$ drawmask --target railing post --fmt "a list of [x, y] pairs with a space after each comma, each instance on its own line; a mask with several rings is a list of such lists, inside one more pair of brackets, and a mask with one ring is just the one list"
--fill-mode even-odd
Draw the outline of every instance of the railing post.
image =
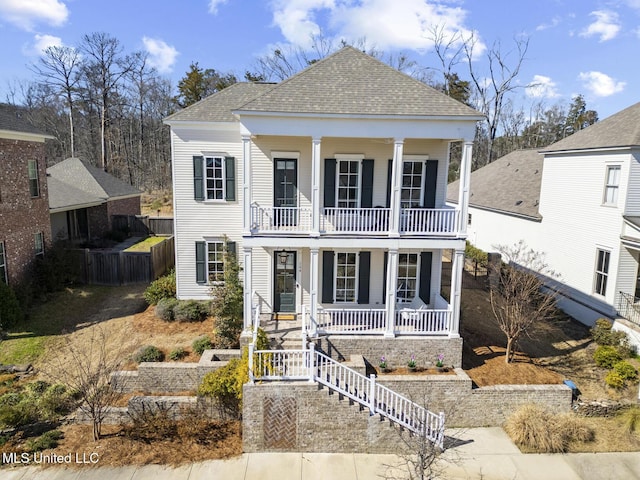
[[313, 342], [309, 342], [307, 352], [307, 363], [309, 379], [310, 384], [315, 382], [315, 374], [314, 370], [315, 366], [315, 345]]
[[445, 416], [444, 412], [440, 412], [439, 415], [439, 423], [438, 428], [437, 445], [441, 448], [443, 448], [444, 444], [444, 432]]
[[302, 332], [302, 348], [304, 351], [307, 340], [307, 334], [306, 313], [306, 306], [302, 304], [301, 308]]
[[370, 414], [373, 415], [376, 413], [375, 395], [376, 387], [376, 375], [374, 374], [370, 374], [370, 385], [369, 400], [369, 404]]
[[254, 350], [254, 345], [252, 342], [248, 347], [248, 365], [249, 383], [254, 384]]

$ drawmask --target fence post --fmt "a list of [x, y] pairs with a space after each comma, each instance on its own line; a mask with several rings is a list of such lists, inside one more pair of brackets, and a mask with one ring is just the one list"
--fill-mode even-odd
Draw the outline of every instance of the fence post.
[[249, 380], [250, 384], [254, 384], [254, 344], [252, 343], [248, 345], [248, 368]]
[[375, 374], [370, 374], [370, 383], [369, 402], [370, 414], [373, 415], [376, 413], [375, 401], [376, 379], [376, 378]]
[[306, 349], [307, 361], [309, 379], [309, 383], [315, 383], [315, 375], [314, 371], [315, 363], [315, 344], [312, 342], [308, 342], [308, 349]]

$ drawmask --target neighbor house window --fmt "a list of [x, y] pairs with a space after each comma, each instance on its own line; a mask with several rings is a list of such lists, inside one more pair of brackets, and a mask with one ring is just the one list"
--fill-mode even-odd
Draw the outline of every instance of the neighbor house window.
[[30, 197], [37, 197], [40, 195], [38, 175], [38, 165], [36, 160], [28, 160], [28, 173], [29, 181]]
[[205, 157], [205, 184], [206, 200], [225, 200], [225, 193], [224, 189], [225, 181], [224, 171], [225, 159], [222, 157]]
[[357, 302], [356, 293], [357, 286], [358, 256], [356, 253], [342, 252], [338, 252], [336, 256], [335, 292], [335, 302]]
[[618, 164], [618, 166], [608, 166], [606, 173], [606, 181], [604, 199], [604, 203], [608, 205], [616, 205], [618, 200], [618, 194], [620, 178], [621, 168]]
[[412, 253], [400, 253], [398, 256], [398, 267], [397, 290], [396, 294], [397, 298], [397, 302], [406, 303], [413, 301], [416, 295], [417, 290], [418, 258], [418, 254]]
[[418, 161], [405, 161], [403, 164], [402, 185], [401, 194], [401, 208], [416, 208], [422, 206], [423, 178], [424, 162]]
[[610, 252], [602, 249], [598, 249], [597, 254], [595, 274], [595, 286], [594, 291], [598, 294], [604, 296], [606, 293], [609, 266], [610, 256]]
[[3, 281], [4, 283], [8, 283], [6, 263], [6, 257], [5, 253], [4, 242], [0, 242], [0, 281]]
[[35, 255], [38, 256], [43, 256], [44, 254], [44, 246], [43, 233], [39, 232], [34, 235]]
[[209, 283], [222, 282], [224, 281], [224, 242], [207, 242], [207, 270]]
[[360, 161], [348, 160], [341, 160], [338, 162], [336, 187], [337, 189], [337, 207], [342, 208], [359, 208], [360, 167]]

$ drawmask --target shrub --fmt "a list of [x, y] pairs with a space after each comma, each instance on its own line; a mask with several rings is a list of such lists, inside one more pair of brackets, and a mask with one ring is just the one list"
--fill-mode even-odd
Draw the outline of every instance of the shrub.
[[46, 432], [36, 439], [34, 440], [29, 440], [26, 444], [27, 449], [32, 452], [36, 452], [44, 450], [56, 448], [59, 444], [58, 440], [59, 440], [63, 437], [63, 433], [58, 430], [51, 430]]
[[46, 382], [38, 381], [26, 384], [21, 390], [8, 393], [0, 396], [0, 424], [12, 427], [24, 426], [39, 421], [55, 421], [72, 410], [76, 404], [74, 396], [66, 387], [60, 384], [50, 385]]
[[601, 318], [596, 321], [594, 326], [590, 331], [592, 337], [597, 344], [600, 345], [619, 346], [623, 343], [627, 336], [625, 332], [617, 331], [612, 330], [612, 324], [608, 319]]
[[207, 304], [193, 300], [186, 301], [179, 301], [175, 306], [173, 311], [174, 313], [175, 320], [181, 322], [201, 322], [207, 317], [209, 309]]
[[214, 286], [211, 291], [212, 298], [211, 305], [211, 311], [214, 317], [214, 343], [219, 348], [237, 348], [239, 345], [239, 340], [243, 325], [243, 307], [244, 303], [243, 292], [243, 287], [239, 277], [240, 268], [235, 255], [227, 250], [225, 250], [224, 255], [225, 268], [224, 269], [224, 282]]
[[205, 335], [197, 338], [192, 342], [192, 347], [193, 351], [199, 355], [201, 355], [205, 350], [213, 348], [213, 345], [209, 337]]
[[169, 358], [173, 361], [178, 361], [182, 359], [188, 355], [188, 353], [185, 349], [181, 347], [178, 347], [174, 349], [169, 353]]
[[148, 362], [158, 362], [164, 360], [164, 354], [156, 347], [152, 345], [147, 346], [143, 347], [135, 354], [134, 359], [137, 363]]
[[636, 432], [640, 426], [640, 406], [635, 405], [619, 413], [619, 417], [627, 433], [632, 434]]
[[614, 370], [612, 370], [605, 376], [605, 381], [606, 385], [617, 390], [622, 389], [626, 386], [626, 382], [624, 378], [620, 374]]
[[237, 358], [229, 361], [226, 365], [215, 371], [207, 373], [204, 377], [198, 389], [198, 395], [212, 398], [217, 406], [220, 414], [224, 418], [229, 417], [238, 418], [242, 408], [242, 386], [244, 382], [241, 375], [242, 365], [242, 360]]
[[144, 297], [149, 305], [156, 305], [160, 299], [174, 297], [176, 296], [176, 282], [175, 271], [173, 268], [168, 274], [158, 278], [149, 285], [144, 293]]
[[594, 360], [597, 365], [604, 368], [611, 369], [614, 365], [622, 360], [622, 356], [616, 347], [607, 345], [600, 345], [594, 353]]
[[638, 378], [638, 372], [633, 365], [625, 361], [617, 362], [613, 367], [613, 371], [617, 373], [626, 381], [636, 381]]
[[165, 298], [161, 298], [157, 303], [155, 309], [155, 315], [163, 321], [172, 322], [175, 318], [174, 312], [175, 308], [178, 303], [177, 299], [173, 297], [167, 297]]
[[474, 246], [467, 240], [465, 248], [465, 257], [471, 260], [478, 262], [479, 265], [486, 266], [488, 261], [488, 254], [482, 250]]
[[23, 319], [23, 313], [15, 293], [10, 286], [9, 286], [2, 281], [0, 281], [0, 330], [13, 327]]

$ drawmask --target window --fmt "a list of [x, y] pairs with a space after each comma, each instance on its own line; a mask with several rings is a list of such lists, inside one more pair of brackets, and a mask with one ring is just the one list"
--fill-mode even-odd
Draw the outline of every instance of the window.
[[0, 242], [0, 281], [3, 281], [4, 283], [8, 283], [6, 263], [6, 257], [5, 253], [4, 242]]
[[31, 197], [39, 197], [40, 193], [39, 189], [38, 172], [38, 165], [36, 160], [28, 160], [28, 169], [29, 185], [30, 193]]
[[205, 180], [206, 184], [205, 188], [207, 200], [222, 200], [225, 198], [224, 191], [224, 158], [220, 157], [205, 157]]
[[597, 254], [595, 274], [595, 284], [594, 291], [598, 294], [604, 296], [606, 293], [608, 274], [610, 256], [610, 252], [602, 249], [598, 249]]
[[357, 253], [338, 252], [336, 256], [335, 293], [335, 302], [356, 302], [356, 298], [358, 262], [358, 257]]
[[34, 235], [35, 255], [38, 256], [44, 256], [44, 246], [43, 233], [39, 232]]
[[341, 160], [338, 162], [337, 177], [337, 207], [342, 208], [359, 208], [359, 194], [360, 172], [360, 162], [351, 160]]
[[470, 225], [472, 224], [472, 214], [468, 214], [467, 224]]
[[401, 208], [416, 208], [422, 206], [423, 178], [424, 162], [416, 161], [405, 161], [403, 164], [402, 183], [401, 198]]
[[207, 276], [209, 283], [222, 282], [224, 281], [224, 242], [207, 242]]
[[620, 176], [621, 168], [618, 164], [617, 166], [608, 166], [606, 173], [606, 181], [604, 199], [604, 204], [609, 205], [617, 205]]
[[397, 290], [396, 294], [397, 298], [397, 302], [402, 303], [412, 302], [416, 295], [418, 264], [418, 254], [412, 253], [402, 253], [398, 255], [398, 267]]

